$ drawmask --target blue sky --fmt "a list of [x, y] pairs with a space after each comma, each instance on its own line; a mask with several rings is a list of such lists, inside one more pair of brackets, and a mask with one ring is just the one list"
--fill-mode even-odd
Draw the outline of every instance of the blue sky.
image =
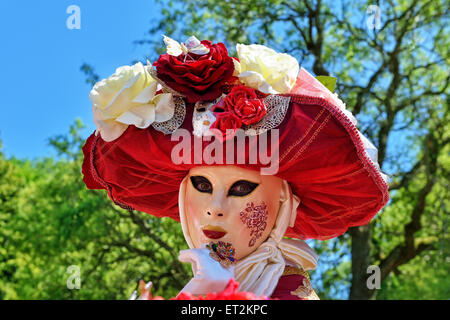
[[[92, 119], [91, 104], [88, 96], [91, 88], [85, 81], [86, 77], [79, 69], [84, 62], [90, 64], [101, 77], [106, 77], [113, 73], [117, 67], [127, 64], [148, 54], [149, 47], [134, 45], [133, 41], [143, 39], [150, 26], [151, 18], [159, 13], [159, 7], [152, 1], [144, 0], [122, 1], [93, 0], [24, 1], [2, 0], [0, 4], [0, 36], [1, 42], [0, 59], [2, 66], [0, 81], [0, 138], [3, 144], [2, 152], [8, 157], [31, 158], [55, 154], [47, 144], [47, 139], [52, 136], [65, 133], [78, 116], [88, 128], [82, 134], [87, 137], [95, 128]], [[78, 5], [81, 12], [81, 29], [67, 29], [66, 20], [71, 15], [65, 12], [70, 5]]]
[[[162, 8], [153, 0], [116, 1], [96, 0], [21, 1], [4, 0], [0, 2], [0, 36], [1, 42], [0, 59], [2, 66], [0, 81], [0, 139], [3, 145], [1, 150], [7, 157], [30, 158], [46, 156], [55, 156], [56, 152], [47, 144], [47, 139], [53, 136], [67, 133], [70, 125], [79, 117], [87, 127], [82, 133], [85, 138], [95, 129], [92, 119], [91, 103], [88, 96], [91, 86], [85, 82], [86, 77], [79, 69], [84, 62], [90, 64], [102, 78], [107, 77], [113, 73], [117, 67], [142, 59], [147, 55], [154, 56], [149, 47], [137, 45], [132, 42], [148, 37], [147, 32], [153, 19], [157, 18]], [[67, 29], [66, 22], [70, 15], [66, 12], [69, 5], [77, 5], [81, 12], [81, 29]], [[403, 132], [400, 138], [406, 140]], [[162, 35], [152, 35], [157, 38]]]

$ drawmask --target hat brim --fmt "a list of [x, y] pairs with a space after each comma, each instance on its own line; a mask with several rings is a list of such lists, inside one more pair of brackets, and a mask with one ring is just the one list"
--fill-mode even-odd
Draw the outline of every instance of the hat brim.
[[[324, 99], [318, 97], [290, 94], [290, 105], [284, 119], [279, 126], [279, 167], [277, 176], [289, 182], [293, 191], [301, 200], [294, 227], [287, 229], [286, 236], [303, 239], [311, 238], [325, 240], [341, 235], [350, 227], [367, 224], [389, 200], [387, 177], [380, 171], [376, 159], [376, 150], [357, 129], [348, 112]], [[131, 125], [118, 139], [107, 143], [99, 135], [91, 134], [83, 148], [85, 157], [83, 165], [84, 182], [89, 189], [106, 189], [110, 198], [117, 204], [125, 208], [131, 208], [151, 214], [158, 217], [168, 217], [179, 221], [178, 206], [178, 190], [181, 182], [191, 167], [208, 165], [204, 163], [174, 164], [171, 158], [172, 149], [178, 142], [151, 127], [147, 129], [139, 129]], [[192, 112], [188, 110], [185, 121], [181, 127], [192, 133]], [[246, 154], [246, 163], [235, 165], [259, 171], [263, 164], [249, 164]], [[204, 149], [210, 142], [203, 142]]]

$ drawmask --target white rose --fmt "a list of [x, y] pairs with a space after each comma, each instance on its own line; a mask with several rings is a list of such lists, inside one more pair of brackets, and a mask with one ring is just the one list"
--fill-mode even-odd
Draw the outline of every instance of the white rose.
[[97, 126], [97, 131], [105, 141], [112, 141], [118, 138], [127, 129], [128, 125], [135, 125], [136, 127], [144, 129], [154, 122], [165, 122], [173, 117], [175, 107], [171, 93], [156, 94], [158, 83], [153, 79], [144, 65], [140, 62], [132, 66], [123, 66], [117, 69], [113, 75], [96, 83], [89, 96], [93, 104], [94, 121]]
[[283, 53], [279, 53], [269, 48], [262, 45], [258, 45], [254, 44], [250, 45], [237, 44], [236, 48], [240, 64], [240, 71], [239, 78], [247, 86], [257, 89], [262, 92], [271, 94], [284, 93], [288, 93], [295, 84], [299, 70], [299, 65], [296, 59], [288, 54]]

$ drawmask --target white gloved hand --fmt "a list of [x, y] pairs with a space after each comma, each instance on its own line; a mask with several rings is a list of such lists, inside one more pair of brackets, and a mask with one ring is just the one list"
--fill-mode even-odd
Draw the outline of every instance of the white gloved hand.
[[180, 292], [188, 292], [194, 295], [203, 295], [210, 292], [218, 292], [223, 291], [231, 278], [234, 278], [234, 266], [232, 265], [226, 268], [222, 266], [219, 262], [210, 257], [210, 251], [205, 248], [200, 249], [189, 249], [180, 251], [178, 259], [182, 262], [188, 262], [192, 264], [194, 276]]

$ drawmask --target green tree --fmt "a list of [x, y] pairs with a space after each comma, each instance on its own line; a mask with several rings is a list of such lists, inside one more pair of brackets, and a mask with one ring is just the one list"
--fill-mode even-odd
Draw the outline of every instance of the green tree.
[[24, 181], [19, 174], [17, 165], [12, 161], [7, 161], [1, 152], [1, 140], [0, 142], [0, 245], [0, 300], [12, 294], [6, 285], [12, 278], [16, 270], [15, 263], [10, 263], [16, 259], [16, 254], [14, 250], [9, 250], [9, 248], [14, 231], [13, 229], [8, 228], [8, 222], [14, 215], [16, 211], [15, 204], [18, 198], [18, 194], [20, 190], [24, 185]]
[[[370, 290], [366, 285], [368, 265], [379, 265], [383, 283], [382, 298], [391, 298], [386, 288], [403, 286], [401, 298], [418, 297], [406, 289], [414, 287], [410, 284], [421, 279], [423, 272], [413, 262], [431, 255], [440, 255], [434, 260], [442, 267], [437, 269], [430, 263], [422, 265], [434, 278], [442, 277], [442, 269], [449, 270], [444, 250], [436, 250], [440, 246], [448, 247], [449, 236], [446, 232], [448, 209], [448, 169], [449, 115], [448, 111], [449, 91], [448, 57], [449, 39], [448, 7], [444, 1], [409, 0], [367, 1], [330, 1], [312, 0], [296, 1], [270, 0], [238, 1], [188, 0], [161, 2], [164, 7], [161, 18], [150, 27], [149, 35], [167, 34], [180, 41], [193, 34], [200, 38], [225, 42], [230, 50], [235, 43], [260, 43], [295, 56], [302, 65], [317, 75], [332, 75], [338, 78], [337, 91], [347, 104], [347, 108], [358, 118], [360, 130], [377, 146], [379, 163], [383, 170], [392, 176], [390, 205], [367, 226], [352, 228], [343, 236], [323, 243], [315, 242], [317, 251], [338, 260], [350, 254], [351, 261], [329, 263], [328, 268], [313, 275], [320, 292], [325, 297], [332, 298], [342, 285], [347, 286], [349, 299], [374, 299], [378, 290]], [[152, 51], [161, 52], [161, 39], [153, 37], [137, 42], [150, 46]], [[448, 299], [448, 291], [428, 290], [428, 297]], [[407, 274], [415, 272], [415, 278], [409, 278], [402, 274]], [[381, 21], [376, 20], [379, 11]]]
[[[167, 219], [156, 219], [144, 213], [123, 210], [112, 203], [103, 191], [87, 190], [82, 180], [81, 169], [82, 157], [81, 148], [85, 140], [79, 134], [82, 124], [78, 120], [71, 128], [69, 134], [50, 139], [50, 144], [56, 148], [60, 156], [58, 160], [47, 158], [31, 161], [22, 161], [0, 157], [0, 240], [2, 244], [0, 251], [0, 298], [5, 299], [127, 299], [131, 294], [139, 279], [152, 280], [155, 285], [153, 292], [167, 297], [174, 296], [187, 281], [187, 266], [183, 266], [177, 259], [177, 253], [186, 246], [177, 222]], [[81, 289], [68, 290], [67, 285], [69, 275], [67, 268], [73, 265], [79, 267], [81, 272]]]

